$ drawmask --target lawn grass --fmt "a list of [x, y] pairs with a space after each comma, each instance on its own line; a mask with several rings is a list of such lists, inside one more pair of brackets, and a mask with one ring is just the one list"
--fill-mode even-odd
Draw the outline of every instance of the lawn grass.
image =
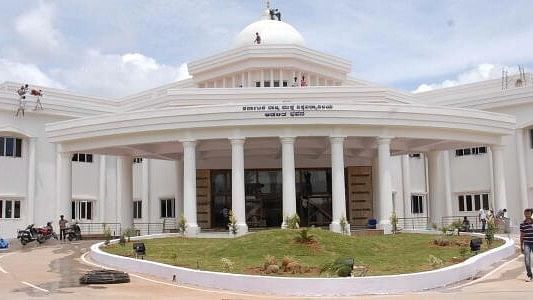
[[[301, 265], [309, 267], [316, 271], [297, 275], [311, 277], [323, 276], [318, 273], [318, 269], [337, 258], [354, 257], [357, 263], [369, 266], [368, 275], [398, 274], [425, 271], [447, 266], [456, 263], [461, 257], [459, 245], [468, 246], [470, 236], [453, 236], [443, 237], [439, 235], [402, 233], [394, 235], [368, 236], [347, 236], [320, 229], [310, 229], [309, 233], [313, 235], [317, 242], [313, 244], [301, 244], [294, 241], [299, 231], [274, 229], [262, 231], [235, 238], [224, 239], [188, 238], [179, 237], [144, 240], [147, 254], [144, 259], [180, 266], [203, 270], [224, 272], [221, 258], [230, 259], [234, 264], [231, 273], [260, 274], [259, 269], [263, 264], [265, 255], [273, 255], [280, 263], [285, 254], [299, 260]], [[127, 243], [124, 247], [117, 244], [103, 248], [110, 253], [127, 256], [133, 256], [132, 243]], [[450, 246], [438, 246], [433, 244], [433, 239], [444, 238], [451, 241]], [[428, 260], [429, 254], [438, 258], [444, 262], [440, 265], [432, 265]], [[495, 240], [492, 245], [492, 249], [504, 243], [500, 240]], [[485, 240], [481, 251], [488, 250]], [[466, 259], [472, 255], [468, 247]]]

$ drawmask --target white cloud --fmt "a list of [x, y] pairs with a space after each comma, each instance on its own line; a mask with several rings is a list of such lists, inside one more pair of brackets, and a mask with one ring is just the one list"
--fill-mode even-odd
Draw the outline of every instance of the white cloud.
[[[493, 79], [501, 77], [502, 66], [498, 66], [493, 64], [480, 64], [474, 68], [461, 73], [454, 79], [448, 79], [438, 83], [422, 84], [418, 86], [414, 93], [424, 92], [442, 88], [444, 88], [486, 80]], [[510, 71], [511, 74], [515, 72], [513, 68], [502, 67]]]
[[52, 71], [52, 74], [71, 89], [92, 94], [107, 96], [123, 96], [183, 79], [189, 77], [186, 64], [178, 66], [171, 66], [163, 64], [159, 64], [156, 60], [139, 53], [127, 53], [122, 55], [112, 54], [103, 54], [96, 50], [89, 50], [82, 57], [80, 64], [69, 69], [56, 69]]
[[55, 8], [52, 3], [45, 3], [41, 1], [38, 6], [19, 16], [15, 20], [15, 30], [19, 35], [18, 39], [24, 43], [26, 47], [31, 47], [33, 50], [43, 52], [47, 54], [52, 54], [61, 49], [62, 34], [54, 27], [53, 21], [56, 17]]
[[0, 83], [6, 81], [11, 81], [45, 86], [59, 88], [63, 88], [63, 85], [56, 81], [51, 78], [36, 66], [32, 64], [27, 64], [15, 62], [0, 58]]

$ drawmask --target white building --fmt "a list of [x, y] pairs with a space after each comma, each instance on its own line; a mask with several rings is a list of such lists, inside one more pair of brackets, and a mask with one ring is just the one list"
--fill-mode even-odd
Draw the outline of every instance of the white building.
[[[480, 207], [495, 209], [507, 208], [514, 224], [520, 219], [522, 209], [531, 206], [533, 175], [533, 84], [528, 73], [526, 78], [511, 77], [505, 89], [499, 79], [418, 94], [407, 93], [352, 78], [350, 61], [307, 48], [301, 34], [287, 23], [271, 19], [266, 14], [261, 20], [251, 24], [238, 34], [230, 50], [188, 64], [192, 78], [119, 99], [90, 97], [45, 87], [31, 87], [44, 90], [44, 110], [32, 111], [36, 98], [29, 95], [25, 117], [13, 117], [19, 102], [16, 91], [22, 83], [5, 82], [0, 87], [0, 237], [12, 237], [29, 223], [43, 224], [62, 215], [84, 223], [107, 224], [116, 230], [134, 226], [146, 233], [148, 223], [174, 222], [182, 213], [187, 221], [189, 235], [204, 229], [225, 227], [225, 212], [232, 208], [242, 233], [250, 228], [283, 226], [285, 217], [298, 213], [304, 226], [328, 226], [338, 232], [343, 216], [353, 226], [365, 226], [369, 218], [376, 218], [380, 227], [387, 228], [392, 211], [399, 215], [404, 226], [426, 227], [430, 223], [446, 222], [450, 216], [476, 216]], [[256, 31], [262, 36], [261, 44], [253, 44]], [[153, 224], [152, 232], [162, 229]]]

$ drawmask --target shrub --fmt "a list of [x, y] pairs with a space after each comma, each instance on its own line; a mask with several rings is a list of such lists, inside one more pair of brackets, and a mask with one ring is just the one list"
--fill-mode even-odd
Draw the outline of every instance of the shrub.
[[451, 230], [453, 230], [457, 232], [457, 235], [460, 235], [460, 231], [463, 227], [462, 221], [458, 220], [455, 221], [449, 226]]
[[124, 234], [125, 237], [127, 237], [127, 242], [130, 242], [130, 238], [136, 234], [136, 229], [132, 227], [125, 229]]
[[346, 235], [350, 233], [349, 232], [347, 228], [348, 224], [347, 220], [345, 216], [342, 216], [339, 221], [339, 222], [341, 229], [341, 233]]
[[398, 232], [398, 220], [397, 216], [395, 212], [392, 212], [390, 219], [390, 221], [392, 228], [392, 233], [395, 234]]
[[294, 261], [289, 263], [288, 263], [285, 269], [286, 272], [289, 272], [293, 274], [299, 274], [303, 273], [303, 269], [300, 263], [296, 261]]
[[270, 274], [272, 273], [277, 274], [279, 271], [279, 266], [277, 265], [269, 265], [266, 269], [266, 271], [265, 269], [266, 274]]
[[348, 277], [351, 275], [353, 266], [352, 266], [351, 262], [353, 262], [351, 258], [338, 258], [333, 262], [325, 264], [323, 266], [321, 269], [320, 274], [325, 273], [329, 275], [335, 275], [339, 277]]
[[275, 257], [271, 255], [267, 255], [264, 257], [263, 270], [267, 271], [268, 266], [273, 265], [277, 265], [277, 261]]
[[120, 236], [119, 243], [122, 247], [124, 247], [126, 243], [126, 239], [124, 234], [123, 234]]
[[299, 227], [300, 218], [299, 217], [297, 214], [294, 214], [294, 215], [286, 217], [286, 224], [288, 229], [298, 229]]
[[313, 235], [309, 234], [309, 231], [306, 227], [298, 232], [298, 234], [295, 239], [296, 242], [304, 244], [308, 244], [314, 242], [315, 240]]
[[187, 225], [187, 221], [183, 214], [181, 215], [178, 221], [178, 229], [181, 235], [184, 235], [186, 231]]
[[433, 244], [435, 245], [444, 247], [449, 245], [450, 243], [450, 241], [446, 239], [440, 238], [433, 240]]
[[237, 220], [234, 215], [231, 209], [229, 212], [229, 221], [228, 225], [230, 232], [234, 235], [236, 235], [238, 231], [237, 222]]
[[104, 230], [103, 230], [105, 242], [104, 243], [106, 246], [109, 245], [110, 241], [112, 237], [111, 229], [106, 226], [106, 224], [104, 224]]
[[436, 223], [432, 223], [431, 226], [432, 229], [434, 230], [438, 230], [438, 225]]
[[231, 272], [233, 269], [234, 264], [230, 259], [226, 258], [221, 258], [221, 262], [223, 270], [227, 273]]
[[288, 256], [284, 256], [282, 260], [282, 267], [284, 271], [286, 271], [287, 265], [290, 263], [295, 261], [292, 257]]
[[487, 241], [488, 246], [490, 246], [494, 240], [494, 235], [496, 231], [496, 227], [495, 222], [493, 219], [489, 219], [487, 222], [487, 227], [485, 233], [485, 238]]
[[443, 263], [442, 259], [439, 258], [435, 256], [430, 254], [427, 259], [430, 264], [435, 268], [441, 266]]
[[468, 257], [469, 251], [468, 247], [465, 245], [464, 245], [459, 248], [459, 253], [462, 258], [465, 259]]

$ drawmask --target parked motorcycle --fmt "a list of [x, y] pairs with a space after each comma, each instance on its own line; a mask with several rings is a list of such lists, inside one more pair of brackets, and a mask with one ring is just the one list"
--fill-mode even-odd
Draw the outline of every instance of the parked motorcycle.
[[81, 240], [81, 230], [78, 224], [77, 225], [76, 223], [71, 225], [65, 229], [65, 234], [66, 238], [70, 241], [75, 240]]
[[57, 234], [53, 231], [52, 222], [48, 222], [46, 226], [41, 228], [38, 228], [36, 229], [38, 234], [39, 234], [43, 237], [43, 241], [47, 240], [51, 238], [58, 240], [58, 238]]
[[17, 239], [20, 239], [20, 241], [23, 246], [33, 241], [37, 241], [40, 244], [44, 242], [45, 240], [42, 234], [38, 233], [37, 229], [35, 227], [34, 229], [34, 224], [30, 224], [23, 230], [18, 230], [17, 233]]

